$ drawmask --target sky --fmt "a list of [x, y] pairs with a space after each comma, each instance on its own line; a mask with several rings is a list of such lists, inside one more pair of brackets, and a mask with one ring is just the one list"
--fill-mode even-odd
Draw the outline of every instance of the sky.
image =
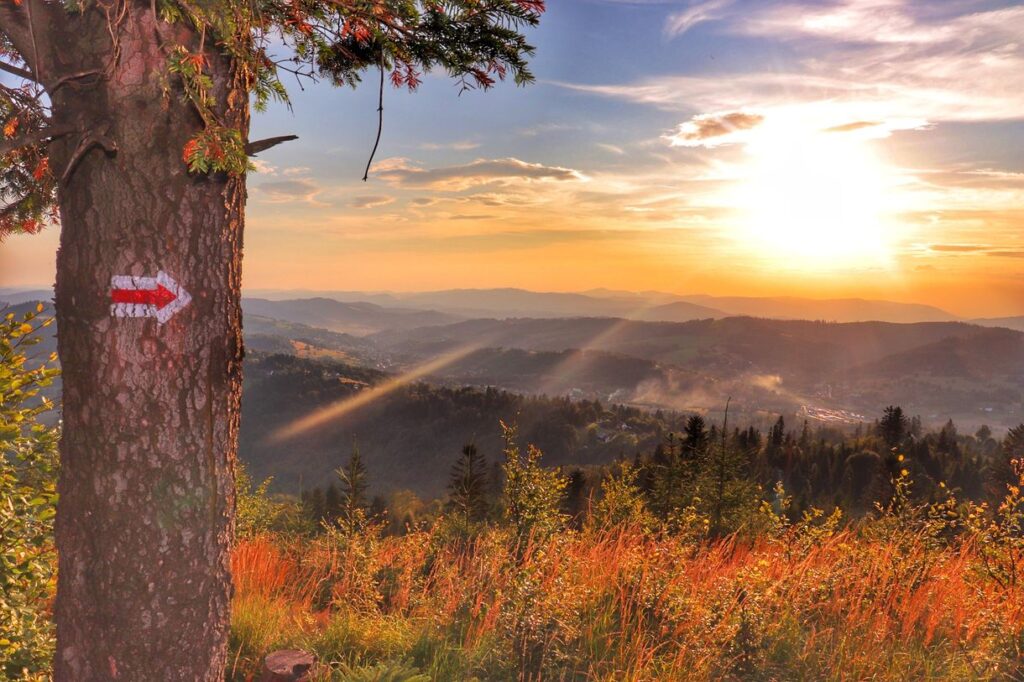
[[[430, 75], [417, 93], [387, 89], [382, 140], [367, 183], [360, 180], [376, 134], [376, 87], [335, 89], [323, 84], [290, 87], [295, 112], [279, 105], [255, 117], [251, 139], [293, 133], [301, 138], [261, 154], [249, 182], [244, 270], [245, 289], [404, 291], [455, 288], [519, 287], [547, 291], [580, 291], [598, 287], [694, 294], [880, 298], [932, 304], [966, 317], [1024, 315], [1024, 4], [978, 0], [698, 1], [551, 0], [539, 27], [527, 35], [538, 50], [532, 64], [538, 82], [523, 89], [505, 83], [488, 92], [463, 92], [443, 74]], [[0, 246], [0, 288], [52, 283], [58, 231], [53, 227], [40, 235], [13, 237]]]

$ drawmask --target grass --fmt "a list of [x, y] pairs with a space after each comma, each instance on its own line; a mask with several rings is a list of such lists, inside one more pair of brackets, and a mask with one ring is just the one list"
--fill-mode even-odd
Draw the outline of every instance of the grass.
[[627, 527], [564, 532], [516, 552], [511, 536], [501, 528], [487, 529], [471, 541], [445, 535], [442, 523], [437, 530], [416, 531], [400, 537], [383, 537], [371, 531], [351, 536], [332, 534], [313, 540], [265, 536], [243, 541], [234, 550], [235, 597], [232, 624], [232, 680], [250, 680], [264, 654], [278, 647], [299, 647], [316, 652], [335, 680], [606, 680], [610, 681], [734, 679], [771, 680], [1024, 680], [1024, 590], [992, 577], [976, 544], [969, 539], [944, 546], [910, 530], [871, 534], [860, 528], [796, 544], [782, 540], [729, 538], [701, 544]]

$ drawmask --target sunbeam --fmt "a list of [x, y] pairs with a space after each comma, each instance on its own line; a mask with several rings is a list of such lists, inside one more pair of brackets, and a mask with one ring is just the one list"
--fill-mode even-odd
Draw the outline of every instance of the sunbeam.
[[269, 443], [279, 443], [291, 439], [329, 423], [394, 392], [401, 387], [426, 377], [470, 355], [486, 346], [485, 342], [475, 342], [463, 346], [435, 358], [370, 389], [363, 391], [355, 396], [338, 401], [316, 410], [274, 431], [267, 439]]

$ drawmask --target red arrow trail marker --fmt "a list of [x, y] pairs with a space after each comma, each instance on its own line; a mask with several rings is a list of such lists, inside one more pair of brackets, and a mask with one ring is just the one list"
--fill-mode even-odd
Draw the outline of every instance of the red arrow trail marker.
[[117, 275], [111, 277], [111, 315], [115, 317], [155, 317], [160, 325], [165, 323], [178, 312], [190, 303], [192, 297], [171, 277], [161, 270], [156, 277], [141, 277]]

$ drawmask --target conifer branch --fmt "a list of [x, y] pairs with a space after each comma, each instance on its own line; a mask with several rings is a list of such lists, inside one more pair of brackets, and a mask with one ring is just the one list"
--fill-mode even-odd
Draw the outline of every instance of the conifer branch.
[[23, 147], [41, 142], [48, 139], [55, 139], [69, 134], [74, 131], [74, 128], [69, 126], [54, 126], [35, 131], [7, 140], [0, 141], [0, 155], [6, 154], [10, 152]]
[[273, 147], [286, 142], [298, 139], [298, 135], [286, 135], [276, 137], [268, 138], [249, 143], [245, 145], [245, 153], [249, 156], [254, 156]]
[[0, 70], [30, 81], [37, 82], [36, 78], [31, 71], [13, 65], [2, 61], [0, 61]]

